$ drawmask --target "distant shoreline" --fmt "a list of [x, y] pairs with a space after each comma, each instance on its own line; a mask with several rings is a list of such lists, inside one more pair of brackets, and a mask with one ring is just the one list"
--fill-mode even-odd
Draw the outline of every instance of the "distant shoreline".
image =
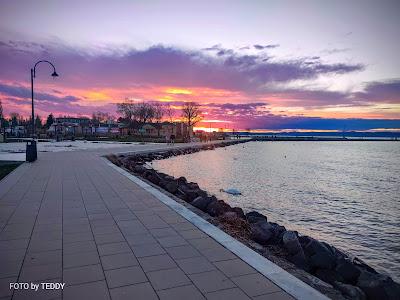
[[399, 139], [387, 138], [352, 138], [324, 137], [317, 137], [309, 136], [303, 137], [281, 136], [264, 136], [260, 137], [254, 137], [250, 138], [250, 140], [255, 141], [375, 141], [380, 141], [378, 142], [385, 141], [391, 141], [396, 142], [400, 141]]

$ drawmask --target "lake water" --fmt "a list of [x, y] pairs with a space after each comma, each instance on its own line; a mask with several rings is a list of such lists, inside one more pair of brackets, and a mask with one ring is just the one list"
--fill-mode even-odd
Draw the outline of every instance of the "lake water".
[[[246, 211], [255, 210], [262, 212], [270, 220], [281, 224], [291, 229], [329, 243], [352, 254], [356, 255], [381, 272], [391, 275], [396, 281], [400, 281], [400, 142], [250, 142], [209, 151], [205, 151], [153, 162], [153, 167], [158, 170], [177, 177], [184, 176], [189, 180], [196, 182], [204, 189], [234, 206], [239, 206]], [[242, 192], [242, 196], [231, 196], [218, 190], [222, 189], [235, 188]]]

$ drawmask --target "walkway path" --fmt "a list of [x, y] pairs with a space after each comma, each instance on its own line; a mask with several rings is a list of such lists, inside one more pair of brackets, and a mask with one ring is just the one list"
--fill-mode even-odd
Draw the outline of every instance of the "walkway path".
[[[49, 153], [40, 153], [38, 161], [32, 164], [24, 164], [0, 182], [0, 299], [187, 299], [294, 299], [270, 281], [152, 195], [106, 164], [100, 155], [112, 152], [108, 149], [97, 151], [84, 151]], [[10, 290], [9, 282], [66, 282], [64, 290]], [[132, 150], [160, 147], [155, 145], [143, 146], [135, 145]], [[112, 151], [128, 151], [126, 147]]]

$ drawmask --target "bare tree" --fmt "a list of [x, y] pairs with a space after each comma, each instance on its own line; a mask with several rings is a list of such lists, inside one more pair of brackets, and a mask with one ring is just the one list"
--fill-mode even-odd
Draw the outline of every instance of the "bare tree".
[[156, 103], [153, 105], [154, 113], [154, 121], [155, 121], [158, 133], [158, 136], [160, 136], [161, 124], [162, 121], [165, 113], [165, 107], [160, 103]]
[[194, 102], [186, 102], [183, 107], [182, 110], [182, 116], [185, 122], [189, 128], [195, 126], [202, 118], [200, 107], [198, 103]]
[[147, 123], [151, 123], [154, 118], [155, 111], [154, 110], [154, 106], [149, 103], [142, 102], [135, 105], [134, 114], [136, 120], [141, 126]]
[[129, 122], [131, 125], [135, 120], [135, 103], [132, 101], [130, 101], [126, 100], [125, 102], [117, 104], [117, 112], [122, 115], [122, 118]]
[[92, 122], [97, 125], [101, 123], [106, 123], [114, 118], [108, 113], [106, 112], [97, 111], [92, 114]]
[[164, 109], [166, 117], [167, 117], [167, 120], [171, 123], [173, 123], [173, 119], [175, 115], [174, 113], [174, 109], [172, 108], [170, 104], [166, 104]]

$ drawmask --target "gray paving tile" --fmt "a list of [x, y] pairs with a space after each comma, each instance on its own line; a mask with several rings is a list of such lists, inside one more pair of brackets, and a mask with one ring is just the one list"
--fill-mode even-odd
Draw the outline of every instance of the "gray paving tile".
[[98, 249], [99, 253], [101, 256], [114, 254], [123, 253], [132, 252], [131, 248], [129, 246], [126, 242], [119, 242], [115, 243], [111, 243], [98, 245]]
[[63, 251], [64, 255], [69, 254], [79, 253], [90, 252], [95, 252], [97, 248], [95, 242], [93, 241], [81, 241], [83, 242], [65, 243], [64, 243], [63, 247]]
[[41, 265], [58, 263], [61, 264], [62, 260], [62, 250], [52, 250], [54, 251], [38, 252], [29, 252], [27, 253], [25, 258], [24, 263], [25, 266], [34, 265]]
[[88, 265], [99, 264], [100, 260], [97, 251], [95, 252], [86, 252], [69, 254], [65, 254], [63, 260], [63, 264], [64, 268], [67, 268], [76, 267]]
[[256, 274], [252, 274], [235, 277], [232, 277], [231, 280], [248, 295], [252, 297], [270, 293], [278, 292], [282, 290], [261, 274], [257, 273]]
[[167, 237], [157, 238], [158, 242], [164, 247], [172, 247], [186, 245], [189, 243], [186, 240], [179, 236], [169, 236]]
[[26, 251], [26, 249], [19, 249], [15, 250], [8, 250], [0, 251], [0, 265], [5, 262], [16, 261], [21, 261], [24, 259]]
[[147, 281], [146, 283], [142, 283], [131, 285], [110, 289], [110, 293], [112, 298], [112, 300], [123, 300], [140, 299], [153, 300], [157, 300], [158, 298], [155, 292], [151, 286]]
[[230, 251], [222, 246], [218, 246], [213, 248], [200, 250], [201, 253], [209, 260], [213, 262], [225, 260], [230, 260], [235, 259], [238, 257], [235, 255]]
[[191, 284], [189, 279], [178, 267], [173, 269], [155, 271], [147, 273], [147, 275], [151, 283], [155, 290], [159, 290], [171, 288]]
[[61, 263], [58, 263], [54, 264], [39, 265], [29, 266], [23, 266], [19, 279], [20, 282], [27, 282], [44, 280], [48, 279], [61, 278], [62, 274], [61, 273], [62, 268]]
[[185, 285], [187, 286], [182, 286], [168, 289], [162, 290], [157, 291], [160, 300], [168, 300], [183, 299], [198, 300], [202, 300], [206, 299], [204, 297], [194, 285]]
[[17, 282], [17, 276], [13, 277], [9, 277], [0, 279], [0, 298], [7, 297], [11, 296], [13, 292], [14, 291], [10, 289], [10, 283]]
[[253, 298], [253, 299], [258, 300], [295, 300], [295, 298], [284, 292], [274, 292], [276, 293], [265, 294], [260, 296], [254, 297]]
[[101, 258], [101, 262], [104, 270], [114, 269], [124, 267], [133, 266], [138, 265], [138, 262], [132, 252], [128, 252], [126, 253], [120, 253], [111, 255], [103, 256]]
[[146, 282], [147, 280], [146, 276], [142, 270], [139, 266], [116, 269], [105, 271], [105, 273], [108, 285], [111, 288], [140, 283]]
[[140, 233], [142, 234], [129, 235], [125, 236], [126, 239], [130, 246], [137, 246], [147, 244], [153, 244], [157, 243], [157, 240], [149, 233]]
[[215, 266], [210, 263], [207, 259], [201, 256], [197, 257], [189, 258], [178, 260], [176, 260], [177, 263], [182, 270], [187, 274], [192, 274], [204, 272], [209, 271], [216, 270]]
[[200, 252], [190, 245], [185, 245], [183, 246], [178, 246], [174, 247], [166, 248], [166, 250], [171, 257], [176, 260], [179, 259], [189, 258], [192, 257], [201, 256]]
[[228, 289], [220, 291], [209, 293], [206, 294], [206, 298], [209, 300], [248, 300], [252, 299], [250, 298], [242, 291], [238, 288], [234, 288], [232, 289]]
[[154, 237], [159, 238], [173, 236], [178, 236], [178, 233], [173, 229], [169, 227], [167, 228], [165, 228], [151, 229], [150, 232]]
[[235, 287], [235, 284], [219, 271], [212, 271], [206, 272], [196, 274], [188, 275], [197, 288], [204, 293], [207, 293], [216, 291]]
[[105, 281], [99, 281], [80, 285], [66, 286], [63, 292], [63, 300], [95, 299], [98, 300], [109, 300], [110, 298], [108, 289]]
[[107, 234], [95, 235], [95, 241], [97, 245], [109, 243], [121, 242], [125, 241], [125, 239], [121, 233], [109, 233], [111, 234]]
[[258, 272], [240, 259], [232, 259], [234, 260], [218, 261], [213, 264], [227, 276], [230, 277], [245, 275], [248, 274], [256, 273]]
[[141, 245], [133, 246], [131, 247], [134, 253], [137, 258], [157, 255], [164, 254], [166, 253], [164, 249], [158, 244], [143, 244], [145, 245]]
[[221, 245], [213, 239], [209, 237], [206, 238], [194, 239], [189, 240], [189, 243], [197, 249], [200, 250], [209, 249], [214, 248], [222, 246]]
[[28, 251], [33, 252], [42, 252], [56, 250], [61, 250], [62, 248], [62, 240], [53, 240], [47, 241], [49, 240], [45, 240], [35, 239], [37, 240], [32, 240], [29, 246], [29, 247]]
[[28, 247], [29, 239], [15, 239], [17, 240], [0, 241], [0, 251], [7, 250], [25, 249]]
[[179, 231], [179, 234], [184, 238], [188, 240], [191, 239], [205, 238], [209, 236], [200, 230], [198, 229], [192, 229], [194, 230], [189, 230]]
[[141, 266], [145, 272], [160, 270], [167, 269], [175, 268], [177, 267], [176, 263], [172, 260], [170, 256], [169, 256], [165, 254], [164, 255], [160, 255], [144, 257], [138, 259]]
[[2, 278], [18, 276], [22, 264], [22, 260], [18, 260], [20, 261], [3, 261], [0, 269], [0, 278]]
[[104, 276], [102, 268], [100, 264], [96, 264], [98, 265], [92, 265], [74, 268], [71, 268], [63, 270], [63, 281], [68, 285], [82, 284], [85, 283], [97, 281], [104, 280]]

